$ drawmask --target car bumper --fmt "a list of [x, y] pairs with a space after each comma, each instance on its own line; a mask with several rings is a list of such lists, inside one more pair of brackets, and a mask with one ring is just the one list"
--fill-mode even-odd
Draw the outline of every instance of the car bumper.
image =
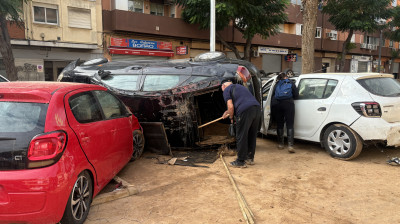
[[49, 167], [27, 170], [0, 171], [0, 223], [17, 223], [21, 222], [36, 223], [56, 223], [61, 219], [70, 193], [68, 186], [72, 185], [69, 180], [67, 171], [60, 161]]
[[400, 122], [390, 123], [387, 122], [381, 118], [375, 118], [361, 117], [350, 126], [353, 130], [357, 132], [364, 141], [375, 140], [387, 141], [387, 146], [400, 146]]

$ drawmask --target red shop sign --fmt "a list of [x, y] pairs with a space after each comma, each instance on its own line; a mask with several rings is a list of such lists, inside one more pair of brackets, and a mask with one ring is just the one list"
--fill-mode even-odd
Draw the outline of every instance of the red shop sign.
[[188, 50], [187, 46], [180, 46], [176, 47], [176, 54], [179, 55], [186, 55], [188, 54]]

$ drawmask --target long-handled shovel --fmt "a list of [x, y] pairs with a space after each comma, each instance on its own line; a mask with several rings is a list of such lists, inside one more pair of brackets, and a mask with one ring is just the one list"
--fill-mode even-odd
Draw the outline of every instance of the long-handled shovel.
[[[223, 117], [223, 116], [219, 118], [209, 122], [202, 125], [198, 126], [198, 128], [201, 128], [213, 123], [214, 123], [218, 121], [226, 118], [227, 117]], [[229, 114], [228, 115], [229, 117]]]

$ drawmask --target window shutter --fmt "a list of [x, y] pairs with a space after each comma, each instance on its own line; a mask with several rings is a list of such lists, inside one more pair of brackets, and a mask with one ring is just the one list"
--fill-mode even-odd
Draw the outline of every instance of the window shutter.
[[87, 9], [81, 9], [73, 8], [69, 8], [68, 11], [69, 28], [70, 27], [81, 28], [88, 29], [92, 29], [91, 26], [91, 11]]

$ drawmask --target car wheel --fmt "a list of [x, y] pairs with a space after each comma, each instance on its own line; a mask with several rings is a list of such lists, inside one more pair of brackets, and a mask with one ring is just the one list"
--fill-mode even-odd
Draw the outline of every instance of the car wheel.
[[355, 158], [361, 153], [363, 145], [360, 137], [352, 130], [348, 126], [336, 124], [331, 126], [325, 131], [323, 139], [324, 146], [327, 151], [332, 157], [345, 160], [350, 160]]
[[65, 211], [63, 217], [61, 221], [62, 224], [83, 224], [88, 215], [90, 209], [90, 205], [92, 201], [93, 193], [92, 181], [87, 171], [82, 171], [84, 172], [80, 173], [74, 185], [69, 197]]
[[134, 132], [133, 130], [133, 140], [134, 152], [133, 152], [131, 160], [133, 161], [139, 158], [142, 154], [144, 150], [145, 141], [143, 133], [139, 130], [135, 130]]

